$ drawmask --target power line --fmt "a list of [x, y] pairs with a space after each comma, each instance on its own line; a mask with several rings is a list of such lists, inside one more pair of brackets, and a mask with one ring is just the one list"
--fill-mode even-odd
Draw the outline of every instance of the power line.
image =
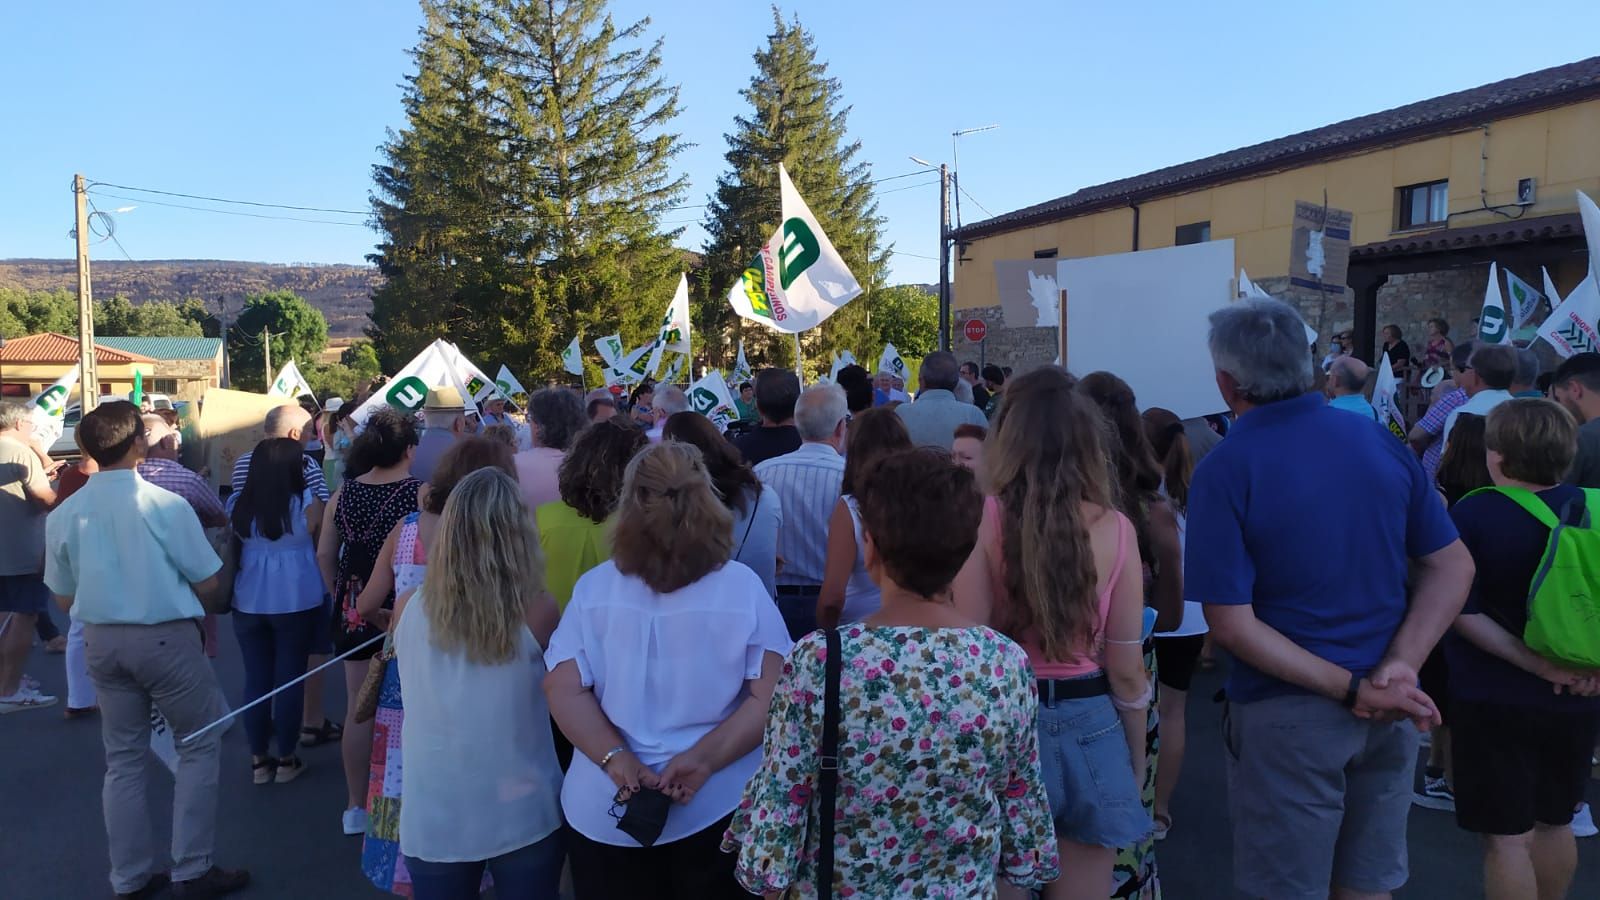
[[140, 203], [203, 212], [284, 221], [295, 221], [316, 224], [323, 224], [367, 228], [367, 224], [363, 222], [351, 222], [253, 213], [237, 210], [229, 210], [172, 203], [100, 192], [100, 196]]
[[890, 249], [891, 254], [899, 256], [906, 256], [925, 260], [938, 261], [937, 257]]
[[932, 180], [878, 192], [880, 196], [913, 189], [930, 186], [938, 183], [938, 179]]
[[115, 221], [108, 215], [98, 210], [93, 201], [85, 196], [93, 216], [98, 216], [105, 225], [107, 233], [104, 239], [112, 241], [128, 261], [135, 262], [120, 242], [115, 233], [116, 229]]
[[990, 211], [974, 197], [963, 187], [958, 185], [958, 190], [989, 216], [993, 218], [994, 214]]
[[129, 186], [104, 182], [91, 181], [87, 187], [103, 186], [123, 190], [212, 202], [309, 212], [318, 212], [363, 215], [367, 215], [369, 211], [361, 211], [280, 204], [222, 198], [162, 190]]

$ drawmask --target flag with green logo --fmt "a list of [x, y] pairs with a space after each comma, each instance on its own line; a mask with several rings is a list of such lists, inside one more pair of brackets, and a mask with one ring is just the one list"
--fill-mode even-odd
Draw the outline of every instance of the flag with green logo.
[[1510, 343], [1512, 336], [1511, 324], [1508, 320], [1506, 306], [1500, 290], [1497, 263], [1491, 263], [1487, 288], [1479, 320], [1478, 339], [1485, 344], [1499, 344]]
[[733, 383], [740, 384], [753, 379], [753, 373], [747, 361], [743, 339], [741, 339], [739, 345], [735, 364], [731, 375]]
[[444, 342], [436, 340], [403, 367], [365, 402], [350, 414], [357, 426], [364, 426], [368, 418], [376, 411], [388, 407], [408, 415], [421, 410], [429, 390], [442, 385], [456, 386], [466, 394], [441, 346]]
[[564, 370], [573, 375], [582, 376], [584, 371], [579, 338], [575, 337], [562, 353], [562, 361]]
[[681, 382], [689, 358], [687, 355], [675, 353], [665, 373], [660, 380], [663, 384], [675, 385]]
[[739, 412], [727, 383], [720, 371], [712, 371], [690, 386], [687, 395], [690, 409], [707, 417], [720, 431], [724, 431], [739, 418]]
[[892, 376], [907, 380], [908, 372], [906, 364], [897, 350], [892, 343], [886, 343], [880, 358], [878, 371], [887, 373]]
[[1529, 323], [1537, 312], [1540, 301], [1546, 299], [1544, 294], [1508, 270], [1506, 274], [1507, 286], [1511, 301], [1511, 310], [1513, 318], [1512, 331], [1518, 330]]
[[[687, 356], [690, 352], [689, 296], [686, 275], [681, 275], [675, 295], [661, 321], [646, 368], [646, 373], [656, 373], [664, 353], [671, 352]], [[664, 379], [671, 384], [672, 379]]]
[[527, 396], [527, 391], [506, 365], [502, 364], [495, 382], [502, 396], [512, 399], [519, 395]]
[[1398, 385], [1388, 353], [1384, 352], [1379, 367], [1372, 397], [1372, 404], [1378, 415], [1379, 422], [1389, 429], [1399, 439], [1404, 440], [1407, 433], [1406, 424], [1400, 410], [1398, 396]]
[[293, 398], [301, 396], [315, 396], [314, 392], [298, 368], [295, 361], [291, 360], [282, 368], [267, 392], [269, 396], [275, 396]]
[[30, 401], [34, 432], [43, 446], [47, 448], [62, 436], [64, 416], [72, 388], [77, 384], [81, 371], [79, 367], [74, 366], [69, 369], [49, 387], [42, 391]]
[[453, 385], [463, 390], [463, 398], [469, 398], [471, 403], [483, 403], [495, 394], [498, 389], [495, 381], [464, 356], [455, 344], [441, 339], [439, 343], [451, 367], [454, 378]]
[[617, 368], [623, 357], [623, 342], [619, 333], [597, 339], [595, 345], [606, 367]]
[[784, 166], [778, 165], [782, 222], [730, 290], [729, 301], [738, 315], [785, 333], [798, 333], [817, 326], [844, 305], [862, 293], [862, 289], [795, 188]]

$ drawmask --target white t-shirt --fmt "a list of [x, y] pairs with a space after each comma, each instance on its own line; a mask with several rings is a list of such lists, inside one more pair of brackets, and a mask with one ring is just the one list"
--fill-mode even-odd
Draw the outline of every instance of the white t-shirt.
[[[1169, 638], [1197, 636], [1208, 633], [1209, 627], [1204, 615], [1203, 604], [1197, 601], [1185, 600], [1182, 618], [1178, 627], [1170, 632], [1158, 632], [1155, 636]], [[1181, 559], [1186, 551], [1187, 518], [1185, 513], [1172, 506], [1172, 511], [1176, 519]], [[1162, 496], [1167, 496], [1164, 483], [1160, 488]]]
[[776, 491], [763, 484], [755, 496], [746, 495], [743, 513], [734, 520], [732, 528], [734, 558], [752, 569], [761, 579], [769, 594], [776, 598], [777, 547], [778, 533], [782, 524], [781, 503]]
[[1467, 414], [1485, 416], [1498, 405], [1513, 399], [1509, 391], [1485, 389], [1470, 397], [1466, 402], [1448, 415], [1440, 440], [1447, 445], [1450, 434], [1460, 415]]
[[[792, 645], [781, 615], [759, 578], [748, 567], [734, 561], [671, 594], [657, 594], [638, 577], [621, 574], [609, 560], [584, 574], [578, 581], [544, 658], [550, 670], [570, 660], [576, 665], [583, 684], [591, 687], [604, 713], [641, 761], [657, 771], [724, 721], [741, 702], [746, 681], [759, 678], [765, 653], [785, 655]], [[571, 826], [590, 840], [615, 846], [638, 847], [609, 814], [617, 786], [593, 760], [576, 752], [562, 789], [562, 807]], [[658, 845], [680, 840], [711, 826], [737, 808], [744, 786], [761, 762], [759, 746], [713, 775], [686, 805], [672, 804]]]

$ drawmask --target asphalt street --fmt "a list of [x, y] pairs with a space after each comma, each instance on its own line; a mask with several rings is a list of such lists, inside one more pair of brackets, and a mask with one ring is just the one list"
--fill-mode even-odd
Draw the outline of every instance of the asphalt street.
[[[64, 721], [64, 658], [35, 650], [26, 670], [62, 699], [57, 708], [0, 716], [0, 900], [47, 900], [110, 897], [106, 843], [100, 808], [103, 756], [97, 719]], [[360, 839], [342, 835], [339, 820], [345, 791], [336, 744], [303, 752], [311, 770], [288, 785], [253, 786], [242, 729], [234, 728], [225, 736], [216, 858], [221, 866], [249, 868], [255, 881], [240, 898], [357, 898], [386, 896], [366, 883], [359, 869]], [[1166, 899], [1232, 898], [1231, 851], [1220, 739], [1220, 706], [1210, 701], [1221, 682], [1217, 674], [1201, 674], [1190, 697], [1190, 753], [1174, 808], [1173, 835], [1159, 846], [1159, 865]], [[1448, 814], [1414, 808], [1409, 827], [1413, 878], [1397, 896], [1406, 900], [1446, 900], [1482, 896], [1481, 861], [1476, 839], [1458, 829]], [[1580, 868], [1571, 898], [1600, 897], [1600, 837], [1580, 842]], [[158, 843], [170, 834], [171, 779], [153, 759], [150, 798]], [[229, 622], [223, 621], [217, 671], [230, 698], [236, 705], [243, 677]], [[329, 682], [329, 710], [342, 710], [342, 691]], [[1600, 801], [1600, 793], [1591, 782], [1590, 800]]]

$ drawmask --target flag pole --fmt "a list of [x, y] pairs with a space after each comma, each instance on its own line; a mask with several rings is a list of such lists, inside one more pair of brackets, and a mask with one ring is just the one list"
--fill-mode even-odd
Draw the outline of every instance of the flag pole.
[[201, 735], [229, 721], [244, 711], [269, 700], [277, 694], [304, 681], [308, 678], [385, 638], [388, 632], [379, 634], [346, 652], [307, 672], [249, 703], [231, 711], [222, 717], [177, 740], [176, 744], [188, 744]]
[[795, 365], [795, 372], [802, 385], [804, 384], [804, 379], [802, 367], [802, 351], [799, 333], [795, 331], [792, 335], [794, 342], [796, 356]]

